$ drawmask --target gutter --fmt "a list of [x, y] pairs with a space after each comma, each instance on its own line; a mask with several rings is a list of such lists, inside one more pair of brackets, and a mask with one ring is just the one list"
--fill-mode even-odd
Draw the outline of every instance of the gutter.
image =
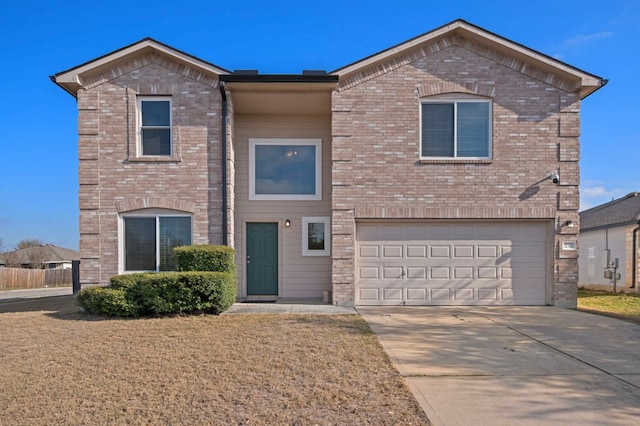
[[339, 76], [329, 75], [322, 71], [304, 71], [302, 75], [294, 74], [260, 74], [256, 71], [237, 71], [233, 74], [223, 75], [219, 77], [222, 82], [235, 83], [335, 83], [339, 83]]
[[221, 133], [222, 141], [221, 139], [222, 151], [222, 195], [222, 245], [228, 246], [228, 214], [227, 210], [228, 206], [227, 193], [228, 193], [227, 178], [227, 104], [227, 100], [224, 81], [219, 80], [219, 88], [222, 100], [222, 129]]

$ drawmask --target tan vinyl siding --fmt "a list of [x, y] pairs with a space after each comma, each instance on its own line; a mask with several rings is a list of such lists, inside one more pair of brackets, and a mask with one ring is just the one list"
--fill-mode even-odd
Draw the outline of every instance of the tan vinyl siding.
[[[277, 222], [279, 226], [279, 297], [292, 298], [323, 297], [323, 291], [331, 290], [331, 256], [302, 256], [302, 217], [331, 216], [331, 153], [330, 142], [331, 138], [330, 117], [326, 115], [258, 115], [238, 114], [235, 118], [235, 134], [234, 138], [235, 158], [235, 236], [236, 258], [238, 269], [239, 297], [246, 295], [246, 253], [245, 231], [247, 222]], [[249, 201], [249, 156], [248, 147], [250, 138], [322, 138], [322, 201]], [[287, 219], [291, 221], [291, 228], [285, 228], [284, 223]]]

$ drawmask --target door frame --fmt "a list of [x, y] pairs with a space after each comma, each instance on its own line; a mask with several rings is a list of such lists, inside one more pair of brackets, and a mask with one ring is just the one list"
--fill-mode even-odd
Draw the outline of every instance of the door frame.
[[[284, 220], [279, 218], [275, 218], [271, 219], [267, 218], [249, 218], [242, 218], [242, 252], [240, 261], [242, 270], [242, 286], [243, 298], [246, 300], [264, 300], [271, 301], [281, 297], [282, 291], [282, 232]], [[247, 238], [248, 234], [247, 229], [249, 223], [273, 223], [277, 224], [277, 241], [278, 245], [277, 250], [277, 295], [258, 296], [252, 295], [248, 295], [248, 270], [246, 262], [247, 250]]]

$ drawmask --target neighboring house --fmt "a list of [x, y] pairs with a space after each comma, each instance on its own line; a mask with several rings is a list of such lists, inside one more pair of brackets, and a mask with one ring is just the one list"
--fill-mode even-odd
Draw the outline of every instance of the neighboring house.
[[80, 252], [78, 251], [56, 246], [51, 244], [42, 244], [4, 253], [1, 256], [0, 264], [7, 267], [15, 267], [39, 269], [68, 269], [72, 268], [72, 260], [80, 260]]
[[578, 221], [580, 102], [607, 81], [466, 22], [459, 20], [332, 72], [308, 71], [293, 75], [265, 75], [249, 71], [231, 72], [149, 38], [53, 76], [52, 80], [78, 99], [81, 285], [107, 285], [112, 275], [134, 271], [174, 269], [170, 247], [181, 244], [227, 244], [236, 248], [239, 299], [320, 297], [331, 292], [334, 305], [404, 304], [409, 305], [551, 305], [575, 307], [578, 272], [576, 243], [578, 230], [564, 224]]
[[638, 292], [640, 252], [640, 193], [634, 192], [626, 196], [584, 211], [580, 213], [580, 233], [579, 284], [587, 287], [614, 290], [613, 276], [605, 277], [605, 272], [620, 274], [620, 278], [616, 277], [616, 291]]

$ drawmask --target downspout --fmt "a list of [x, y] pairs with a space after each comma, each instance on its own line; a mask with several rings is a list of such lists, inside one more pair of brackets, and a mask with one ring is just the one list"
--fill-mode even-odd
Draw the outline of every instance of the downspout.
[[227, 238], [228, 231], [227, 194], [228, 190], [227, 183], [227, 100], [224, 82], [219, 80], [219, 88], [222, 100], [222, 130], [221, 134], [222, 140], [221, 139], [222, 150], [222, 181], [222, 245], [228, 246], [228, 236]]
[[637, 268], [637, 258], [638, 240], [637, 235], [640, 230], [640, 219], [638, 222], [638, 226], [633, 230], [632, 245], [632, 280], [630, 288], [636, 288], [637, 278], [638, 273]]

